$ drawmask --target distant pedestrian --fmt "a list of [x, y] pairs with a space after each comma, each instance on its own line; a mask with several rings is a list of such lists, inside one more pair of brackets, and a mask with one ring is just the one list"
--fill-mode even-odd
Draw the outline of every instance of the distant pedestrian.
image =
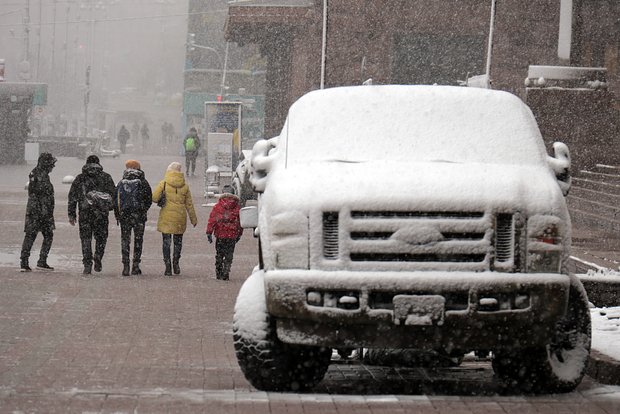
[[192, 127], [189, 131], [183, 142], [183, 146], [185, 151], [186, 163], [186, 176], [192, 176], [195, 174], [196, 162], [201, 144], [197, 132], [196, 128]]
[[206, 232], [209, 243], [213, 242], [212, 236], [216, 236], [216, 259], [215, 263], [216, 271], [216, 278], [219, 280], [229, 280], [229, 275], [232, 263], [235, 246], [240, 239], [243, 232], [240, 222], [239, 216], [240, 206], [239, 198], [232, 193], [232, 186], [225, 185], [219, 200], [213, 208], [209, 217]]
[[54, 199], [54, 188], [49, 178], [49, 174], [53, 169], [57, 160], [51, 153], [43, 153], [39, 155], [37, 166], [29, 173], [28, 194], [28, 200], [26, 208], [25, 223], [24, 230], [25, 234], [22, 246], [20, 260], [21, 271], [26, 272], [30, 272], [29, 262], [30, 252], [38, 233], [42, 232], [43, 240], [37, 264], [37, 268], [48, 270], [54, 270], [47, 262], [47, 258], [53, 241], [53, 232], [55, 228], [54, 213], [55, 202]]
[[130, 138], [130, 134], [125, 125], [122, 125], [118, 133], [117, 138], [119, 142], [120, 146], [121, 153], [125, 154], [126, 150], [126, 146], [127, 142]]
[[138, 123], [134, 121], [131, 128], [131, 136], [133, 139], [135, 144], [136, 143], [137, 143], [139, 138], [140, 128], [139, 124]]
[[[162, 204], [159, 216], [158, 221], [157, 228], [162, 234], [163, 243], [162, 248], [165, 270], [164, 275], [171, 276], [174, 269], [174, 274], [179, 274], [183, 235], [186, 229], [188, 214], [191, 224], [195, 227], [197, 224], [197, 218], [193, 203], [190, 189], [185, 180], [182, 170], [181, 164], [177, 162], [173, 162], [168, 167], [164, 178], [153, 191], [152, 200], [155, 203]], [[172, 262], [170, 257], [172, 240], [174, 247]], [[166, 202], [162, 203], [162, 196]]]
[[166, 147], [168, 143], [169, 138], [169, 134], [168, 123], [164, 121], [161, 127], [161, 137], [162, 149]]
[[131, 236], [132, 230], [134, 235], [134, 245], [133, 262], [131, 268], [131, 275], [141, 275], [140, 267], [143, 243], [143, 239], [148, 210], [152, 204], [152, 194], [151, 189], [139, 162], [135, 160], [128, 160], [125, 164], [126, 169], [123, 173], [123, 177], [116, 186], [115, 199], [115, 214], [121, 229], [121, 250], [123, 267], [122, 276], [130, 276], [130, 258]]
[[149, 133], [149, 129], [146, 123], [144, 123], [140, 131], [142, 140], [143, 151], [146, 151], [148, 147], [150, 138]]
[[[113, 210], [113, 199], [116, 188], [110, 175], [104, 171], [97, 156], [91, 154], [82, 168], [82, 173], [77, 176], [71, 186], [68, 198], [68, 213], [70, 225], [74, 226], [76, 222], [76, 210], [79, 211], [79, 232], [83, 256], [84, 274], [90, 274], [94, 265], [94, 270], [99, 273], [102, 269], [102, 262], [108, 235], [108, 219], [109, 211]], [[93, 237], [95, 241], [95, 251], [93, 256], [92, 247], [92, 241]]]

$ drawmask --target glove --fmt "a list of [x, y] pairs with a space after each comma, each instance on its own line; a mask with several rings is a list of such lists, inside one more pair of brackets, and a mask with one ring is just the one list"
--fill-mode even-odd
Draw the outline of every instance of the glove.
[[209, 243], [212, 243], [213, 241], [212, 236], [211, 234], [207, 234], [207, 238]]

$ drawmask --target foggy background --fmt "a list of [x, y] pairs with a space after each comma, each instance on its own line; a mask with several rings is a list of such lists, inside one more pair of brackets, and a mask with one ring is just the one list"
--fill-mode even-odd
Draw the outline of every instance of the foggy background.
[[44, 126], [56, 123], [60, 117], [66, 119], [68, 129], [80, 129], [83, 118], [87, 69], [90, 65], [90, 87], [89, 118], [94, 116], [97, 109], [144, 111], [156, 126], [163, 121], [172, 122], [178, 128], [182, 103], [183, 80], [188, 14], [188, 0], [3, 0], [0, 4], [0, 59], [6, 60], [5, 78], [7, 82], [40, 82], [48, 84], [48, 105], [37, 108], [36, 115]]

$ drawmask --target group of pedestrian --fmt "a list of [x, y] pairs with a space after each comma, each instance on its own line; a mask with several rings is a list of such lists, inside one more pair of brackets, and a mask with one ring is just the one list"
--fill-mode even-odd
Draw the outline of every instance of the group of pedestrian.
[[170, 123], [166, 121], [161, 125], [162, 144], [163, 148], [168, 146], [168, 144], [173, 143], [175, 139], [175, 135], [174, 126]]
[[[173, 162], [167, 168], [164, 178], [152, 189], [138, 160], [126, 160], [122, 179], [115, 185], [111, 175], [104, 171], [97, 156], [90, 154], [80, 174], [73, 179], [68, 198], [68, 222], [73, 226], [78, 222], [82, 253], [83, 273], [101, 272], [108, 235], [109, 215], [112, 211], [121, 230], [121, 254], [123, 267], [122, 276], [143, 274], [140, 267], [147, 214], [153, 202], [160, 207], [157, 230], [162, 233], [162, 251], [165, 268], [164, 275], [181, 274], [180, 261], [184, 234], [186, 230], [188, 217], [191, 224], [196, 227], [198, 221], [189, 187], [185, 180], [181, 163]], [[44, 270], [54, 270], [46, 261], [53, 241], [54, 221], [54, 188], [49, 178], [57, 160], [49, 153], [42, 153], [29, 177], [24, 239], [20, 259], [21, 270], [27, 272], [32, 270], [29, 266], [30, 251], [38, 233], [42, 232], [43, 238], [37, 268]], [[239, 218], [240, 202], [230, 186], [224, 186], [222, 195], [210, 214], [206, 231], [209, 244], [216, 238], [216, 278], [222, 280], [228, 280], [235, 246], [242, 234]], [[132, 261], [130, 261], [131, 239], [132, 232], [134, 244]]]

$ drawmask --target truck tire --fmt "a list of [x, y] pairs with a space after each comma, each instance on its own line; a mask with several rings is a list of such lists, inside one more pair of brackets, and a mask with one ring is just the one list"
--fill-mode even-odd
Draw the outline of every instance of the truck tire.
[[504, 384], [510, 388], [529, 393], [562, 393], [572, 391], [579, 385], [586, 371], [591, 343], [591, 329], [590, 314], [587, 296], [579, 281], [571, 284], [567, 314], [556, 326], [555, 339], [545, 347], [521, 349], [513, 351], [496, 352], [492, 364], [495, 373]]
[[267, 312], [266, 306], [262, 271], [255, 271], [244, 283], [237, 298], [233, 323], [233, 336], [235, 350], [239, 365], [247, 380], [256, 388], [263, 391], [301, 391], [310, 389], [322, 380], [328, 368], [331, 357], [331, 349], [327, 348], [285, 344], [278, 339], [275, 327], [275, 321]]

